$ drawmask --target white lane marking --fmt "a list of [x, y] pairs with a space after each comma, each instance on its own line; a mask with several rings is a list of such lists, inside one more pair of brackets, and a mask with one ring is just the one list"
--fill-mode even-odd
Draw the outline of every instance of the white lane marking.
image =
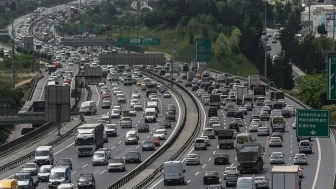
[[187, 184], [191, 182], [191, 180], [189, 180], [188, 179]]
[[123, 141], [119, 141], [118, 144], [119, 144]]
[[75, 171], [71, 173], [71, 175], [75, 174], [77, 171]]
[[98, 100], [97, 101], [96, 106], [98, 106], [101, 98], [101, 96], [98, 90], [97, 86], [95, 86], [96, 92], [98, 96]]
[[105, 170], [104, 170], [98, 174], [102, 174], [107, 171]]
[[64, 148], [59, 151], [53, 154], [56, 155], [61, 152], [73, 145], [74, 145], [74, 142], [70, 144]]
[[196, 176], [200, 173], [198, 172], [196, 172], [195, 175]]
[[41, 92], [39, 99], [41, 101], [43, 96], [46, 84], [48, 82], [48, 78], [45, 78], [45, 82], [43, 84]]
[[141, 146], [137, 146], [136, 149], [137, 149]]
[[187, 156], [195, 149], [193, 147], [188, 153], [184, 159], [181, 161], [184, 162], [185, 161]]
[[209, 162], [211, 160], [211, 156], [208, 160]]
[[315, 189], [317, 181], [320, 168], [321, 158], [321, 151], [319, 139], [317, 137], [316, 142], [317, 140], [318, 152], [318, 159], [317, 166], [315, 174], [314, 181], [312, 187], [312, 189]]
[[117, 146], [113, 146], [111, 149], [111, 150], [115, 148]]
[[217, 152], [215, 151], [212, 153], [215, 154]]
[[203, 168], [207, 165], [205, 164], [201, 167]]
[[89, 165], [87, 164], [86, 164], [81, 168], [84, 168]]

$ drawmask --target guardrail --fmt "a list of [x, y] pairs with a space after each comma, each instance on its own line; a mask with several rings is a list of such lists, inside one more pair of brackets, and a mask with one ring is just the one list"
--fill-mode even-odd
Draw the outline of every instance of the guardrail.
[[[110, 189], [115, 189], [119, 188], [125, 184], [140, 173], [150, 165], [166, 151], [175, 141], [181, 132], [184, 127], [186, 120], [186, 116], [184, 116], [182, 123], [175, 135], [173, 136], [171, 140], [167, 142], [158, 150], [153, 154], [137, 167], [127, 174], [121, 178], [116, 182], [109, 187], [107, 188]], [[181, 100], [183, 104], [184, 110], [183, 112], [186, 112], [186, 105], [181, 95], [173, 88], [167, 85], [168, 88], [178, 95]], [[182, 114], [180, 115], [184, 115], [186, 114]]]
[[27, 98], [28, 101], [32, 100], [33, 95], [39, 81], [43, 78], [45, 77], [42, 75], [38, 76], [40, 77], [34, 77], [31, 82], [32, 86], [28, 96], [28, 100]]

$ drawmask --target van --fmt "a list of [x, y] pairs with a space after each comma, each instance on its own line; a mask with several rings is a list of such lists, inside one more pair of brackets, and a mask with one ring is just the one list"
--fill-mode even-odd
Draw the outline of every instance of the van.
[[156, 118], [157, 112], [155, 108], [146, 108], [145, 111], [145, 116], [144, 114], [145, 118], [145, 123], [152, 122], [156, 123], [154, 122], [156, 122]]
[[82, 102], [82, 104], [81, 104], [79, 112], [85, 114], [93, 114], [95, 115], [97, 111], [97, 107], [96, 102], [92, 101], [84, 101], [86, 102]]
[[39, 146], [35, 151], [35, 157], [34, 161], [37, 165], [41, 166], [42, 165], [53, 165], [54, 161], [54, 157], [53, 148], [52, 146]]
[[205, 138], [196, 138], [195, 141], [194, 146], [195, 150], [197, 150], [201, 148], [202, 149], [207, 150], [207, 142]]
[[236, 189], [256, 189], [256, 186], [253, 180], [253, 177], [242, 177], [238, 178], [237, 182]]
[[57, 188], [60, 184], [67, 183], [71, 183], [71, 174], [70, 167], [68, 166], [56, 166], [51, 169], [48, 186], [49, 189], [57, 189]]
[[18, 189], [18, 181], [15, 179], [3, 179], [5, 180], [0, 180], [0, 185], [2, 189]]
[[299, 153], [310, 153], [311, 155], [312, 151], [312, 146], [313, 144], [308, 140], [303, 140], [299, 142]]
[[163, 173], [164, 181], [164, 185], [166, 186], [172, 183], [180, 184], [180, 185], [184, 184], [184, 177], [185, 169], [184, 169], [181, 161], [169, 161], [164, 163], [164, 175]]
[[139, 135], [137, 131], [138, 130], [131, 130], [127, 131], [125, 138], [125, 145], [132, 144], [138, 144], [139, 136]]

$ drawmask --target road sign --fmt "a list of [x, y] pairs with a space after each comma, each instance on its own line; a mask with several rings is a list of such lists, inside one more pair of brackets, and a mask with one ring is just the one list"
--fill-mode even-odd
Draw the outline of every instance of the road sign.
[[7, 29], [0, 29], [0, 36], [8, 36], [9, 34]]
[[92, 33], [96, 33], [94, 34], [100, 33], [101, 29], [100, 27], [93, 27], [92, 29]]
[[301, 110], [297, 110], [296, 121], [296, 127], [297, 125], [296, 131], [297, 137], [306, 137], [325, 138], [329, 138], [330, 134], [330, 115], [329, 110], [323, 110], [303, 109], [299, 109]]
[[336, 100], [336, 53], [328, 53], [328, 100]]
[[143, 39], [141, 38], [118, 38], [118, 45], [123, 46], [135, 46], [142, 45], [143, 43]]
[[161, 45], [161, 39], [159, 38], [144, 38], [143, 41], [143, 45]]
[[86, 31], [86, 27], [84, 26], [79, 26], [78, 28], [78, 32], [81, 33], [87, 32]]
[[203, 38], [196, 40], [196, 61], [207, 61], [211, 60], [211, 47], [212, 49], [211, 39]]

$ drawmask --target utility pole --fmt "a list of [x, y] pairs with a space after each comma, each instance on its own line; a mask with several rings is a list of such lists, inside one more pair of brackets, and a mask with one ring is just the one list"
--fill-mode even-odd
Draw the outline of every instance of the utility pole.
[[173, 74], [174, 75], [173, 69], [174, 67], [173, 68], [175, 57], [176, 59], [176, 39], [174, 39], [173, 55], [173, 56], [171, 60], [171, 66], [170, 64], [171, 68], [171, 76], [172, 80], [171, 78], [172, 82], [172, 86], [173, 88], [174, 80]]
[[334, 51], [335, 49], [335, 24], [334, 26], [335, 20], [335, 2], [333, 2], [333, 14], [332, 18], [333, 18], [332, 26], [333, 30], [332, 29], [333, 33], [333, 36], [332, 45], [333, 43], [332, 48], [332, 52], [336, 52]]
[[136, 32], [137, 38], [137, 42], [139, 46], [139, 40], [138, 42], [139, 38], [138, 33], [139, 17], [140, 3], [138, 0], [136, 0], [137, 6], [137, 13], [136, 26], [136, 30], [137, 34]]
[[311, 21], [310, 23], [311, 18], [310, 20], [311, 8], [311, 2], [312, 1], [308, 0], [308, 4], [309, 14], [308, 13], [309, 17], [309, 20], [308, 18], [309, 22], [309, 26], [308, 30], [309, 28], [309, 34], [311, 31], [311, 23], [310, 25]]
[[13, 0], [11, 4], [10, 3], [10, 7], [12, 14], [12, 85], [13, 89], [15, 88], [16, 80], [16, 71], [15, 66], [14, 62], [15, 64], [14, 58], [15, 60], [15, 38], [14, 21], [14, 12], [16, 9], [16, 4]]
[[265, 29], [264, 42], [265, 40], [264, 45], [265, 56], [264, 65], [264, 76], [266, 80], [267, 78], [267, 24], [266, 26], [267, 18], [267, 1], [265, 1]]

